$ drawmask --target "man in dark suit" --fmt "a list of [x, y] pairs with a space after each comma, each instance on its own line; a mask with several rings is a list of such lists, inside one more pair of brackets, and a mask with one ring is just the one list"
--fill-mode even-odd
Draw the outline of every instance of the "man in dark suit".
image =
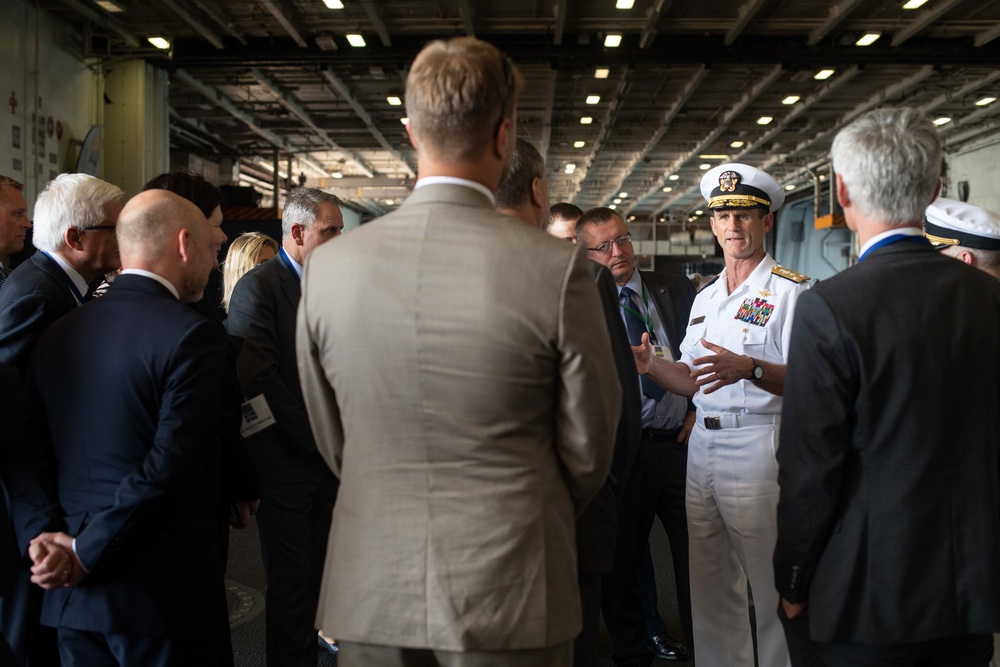
[[[42, 418], [34, 420], [12, 484], [12, 502], [19, 541], [35, 562], [32, 580], [47, 589], [41, 621], [58, 629], [60, 654], [65, 664], [109, 664], [154, 666], [231, 664], [219, 529], [228, 508], [222, 484], [222, 413], [230, 385], [225, 331], [185, 305], [200, 299], [225, 235], [191, 203], [165, 190], [137, 194], [121, 212], [119, 234], [123, 271], [103, 298], [64, 317], [50, 328], [33, 354], [28, 375]], [[44, 556], [61, 548], [71, 557], [68, 566], [58, 570], [47, 565]]]
[[332, 513], [338, 482], [318, 453], [302, 397], [295, 353], [295, 327], [303, 262], [313, 249], [340, 234], [344, 224], [337, 197], [317, 189], [301, 187], [288, 196], [282, 216], [282, 247], [278, 255], [242, 277], [232, 292], [227, 325], [231, 334], [244, 339], [237, 363], [242, 390], [248, 400], [262, 395], [275, 423], [250, 436], [247, 445], [263, 484], [261, 507], [257, 515], [261, 538], [261, 550], [268, 584], [266, 596], [266, 663], [272, 667], [315, 665], [317, 660], [316, 608]]
[[9, 177], [0, 175], [0, 288], [7, 279], [7, 270], [3, 263], [9, 255], [22, 251], [26, 234], [31, 225], [27, 215], [27, 206], [23, 193], [23, 184]]
[[861, 249], [858, 263], [801, 296], [792, 332], [781, 433], [777, 546], [774, 555], [775, 578], [793, 665], [988, 665], [994, 648], [991, 633], [1000, 629], [1000, 335], [1000, 285], [994, 277], [936, 252], [921, 234], [924, 210], [939, 191], [942, 147], [933, 124], [914, 108], [871, 111], [841, 130], [831, 147], [837, 193], [849, 228], [857, 233]]
[[[641, 386], [641, 444], [618, 506], [619, 527], [614, 567], [604, 586], [603, 610], [615, 645], [614, 659], [617, 665], [649, 665], [654, 653], [675, 660], [688, 659], [687, 647], [666, 635], [661, 638], [662, 645], [647, 646], [638, 578], [654, 516], [659, 516], [670, 542], [682, 629], [689, 644], [691, 637], [687, 523], [685, 505], [686, 442], [692, 419], [688, 417], [688, 400], [633, 376], [630, 383]], [[677, 358], [694, 295], [693, 284], [683, 276], [637, 271], [629, 234], [624, 219], [611, 208], [598, 208], [585, 212], [576, 225], [577, 242], [589, 251], [591, 259], [608, 267], [618, 287], [618, 315], [624, 320], [630, 342], [638, 345], [640, 333], [650, 333]]]
[[[621, 495], [637, 452], [641, 427], [639, 387], [635, 381], [636, 369], [628, 338], [619, 313], [617, 291], [610, 273], [602, 264], [591, 262], [604, 314], [604, 321], [610, 336], [619, 384], [622, 390], [622, 412], [615, 437], [611, 471], [599, 492], [577, 519], [576, 528], [577, 562], [584, 627], [574, 643], [573, 661], [574, 667], [596, 667], [599, 663], [599, 646], [602, 575], [611, 571], [614, 561], [617, 524], [617, 500]], [[544, 160], [536, 148], [524, 138], [517, 138], [511, 166], [497, 188], [497, 210], [517, 218], [531, 226], [546, 228], [551, 217]], [[575, 243], [575, 235], [570, 226], [570, 240]], [[548, 226], [547, 231], [558, 238]], [[574, 206], [564, 203], [563, 208]]]
[[[118, 268], [119, 262], [115, 226], [121, 207], [122, 190], [115, 186], [85, 174], [63, 174], [52, 180], [36, 201], [34, 241], [38, 251], [7, 278], [0, 293], [0, 362], [14, 366], [23, 375], [33, 348], [50, 325], [82, 303], [89, 283], [105, 272]], [[30, 587], [28, 569], [16, 565], [20, 559], [4, 500], [0, 505], [0, 549], [5, 567], [2, 577], [7, 585], [0, 585], [0, 631], [21, 665], [29, 655], [36, 664], [57, 664], [54, 635], [38, 625], [41, 603], [41, 591]], [[5, 198], [13, 199], [13, 209], [5, 213], [20, 232], [19, 243], [23, 245], [24, 228], [28, 225], [20, 191], [15, 187], [0, 183]]]

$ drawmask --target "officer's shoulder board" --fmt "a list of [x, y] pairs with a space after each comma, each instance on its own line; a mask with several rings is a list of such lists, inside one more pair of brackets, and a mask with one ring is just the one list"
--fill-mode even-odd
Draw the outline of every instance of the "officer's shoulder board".
[[796, 283], [801, 283], [810, 280], [809, 277], [786, 268], [779, 265], [777, 265], [772, 269], [772, 273], [778, 276]]

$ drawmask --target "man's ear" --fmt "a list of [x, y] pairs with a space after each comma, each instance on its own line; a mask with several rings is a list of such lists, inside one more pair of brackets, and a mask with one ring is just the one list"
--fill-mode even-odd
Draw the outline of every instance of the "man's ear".
[[838, 200], [842, 208], [847, 208], [851, 206], [851, 199], [847, 187], [840, 174], [836, 174], [836, 191]]
[[970, 252], [966, 250], [962, 250], [955, 256], [960, 260], [965, 263], [971, 266], [976, 266], [975, 256]]
[[532, 178], [531, 191], [531, 202], [533, 207], [537, 209], [543, 208], [543, 186], [542, 179], [538, 177]]
[[510, 140], [510, 135], [514, 130], [510, 118], [505, 117], [501, 122], [497, 131], [493, 139], [493, 147], [495, 156], [502, 162], [507, 163], [509, 157], [508, 153], [513, 151], [514, 147], [514, 142]]
[[303, 234], [304, 236], [304, 227], [301, 225], [296, 223], [291, 226], [290, 232], [293, 239], [296, 245], [303, 245], [304, 241]]
[[69, 227], [64, 234], [64, 242], [66, 246], [78, 251], [83, 251], [81, 233], [79, 229], [75, 227]]
[[764, 215], [763, 220], [764, 228], [764, 232], [766, 233], [770, 232], [773, 227], [774, 221], [774, 213], [769, 211], [768, 213]]
[[190, 244], [192, 241], [192, 236], [190, 230], [182, 228], [177, 234], [178, 246], [178, 252], [183, 262], [186, 263], [191, 260]]
[[405, 127], [406, 132], [411, 144], [416, 151], [418, 148], [418, 144], [412, 130], [411, 126], [408, 122]]

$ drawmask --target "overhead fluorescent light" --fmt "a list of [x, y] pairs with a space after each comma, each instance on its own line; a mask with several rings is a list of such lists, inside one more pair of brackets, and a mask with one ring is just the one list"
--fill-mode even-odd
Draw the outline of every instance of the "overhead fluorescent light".
[[668, 193], [672, 191], [673, 189], [674, 188], [668, 186], [662, 188], [662, 192]]
[[782, 105], [790, 105], [794, 104], [800, 100], [800, 96], [796, 95], [787, 95], [782, 101]]
[[588, 116], [585, 116], [580, 118], [580, 123], [586, 125], [592, 124], [593, 120], [593, 118]]
[[342, 0], [322, 0], [323, 4], [329, 9], [343, 9], [344, 7]]
[[598, 68], [595, 70], [594, 79], [608, 79], [610, 71], [609, 68]]
[[389, 96], [386, 98], [389, 105], [394, 106], [402, 106], [402, 99], [397, 96]]
[[710, 169], [711, 169], [712, 165], [708, 163], [704, 163], [699, 165], [699, 169], [702, 170], [706, 171]]
[[582, 148], [586, 145], [584, 141], [575, 141], [573, 145], [574, 148]]
[[613, 201], [614, 204], [620, 204], [622, 203], [622, 199], [618, 198], [615, 198]]
[[570, 171], [575, 170], [576, 166], [574, 163], [568, 163], [565, 165], [565, 169], [570, 170]]
[[909, 0], [903, 4], [902, 8], [907, 10], [911, 10], [916, 9], [924, 5], [928, 0]]
[[125, 12], [125, 7], [114, 0], [94, 0], [95, 4], [100, 8], [109, 13], [120, 13]]
[[701, 154], [697, 157], [704, 160], [728, 160], [730, 156], [727, 154]]
[[975, 102], [975, 106], [986, 106], [996, 101], [997, 97], [985, 97]]
[[936, 126], [941, 126], [948, 123], [952, 120], [950, 117], [939, 117], [932, 122]]
[[730, 146], [733, 148], [740, 148], [744, 146], [745, 142], [740, 140], [736, 140], [736, 141], [731, 142]]
[[617, 205], [613, 203], [607, 208], [614, 210], [617, 208]]
[[704, 211], [701, 209], [699, 209], [695, 211], [694, 214], [699, 216], [704, 214]]
[[385, 201], [386, 205], [391, 206], [393, 206], [395, 203], [393, 199], [386, 199]]
[[615, 48], [620, 46], [622, 39], [622, 35], [619, 33], [610, 33], [605, 36], [604, 46], [608, 48]]
[[599, 103], [601, 99], [599, 95], [589, 95], [586, 99], [586, 104], [591, 105], [595, 105]]
[[824, 80], [828, 79], [835, 73], [835, 69], [822, 69], [814, 75], [814, 80]]
[[162, 50], [166, 50], [170, 48], [170, 43], [167, 39], [158, 36], [148, 37], [148, 42], [157, 48]]
[[881, 34], [880, 32], [868, 32], [863, 35], [859, 38], [855, 44], [858, 46], [868, 46], [872, 44], [880, 38]]
[[362, 35], [358, 34], [347, 34], [346, 38], [349, 44], [353, 47], [362, 47], [366, 46], [365, 40]]
[[760, 125], [767, 125], [773, 121], [773, 117], [764, 115], [758, 118], [756, 122]]
[[673, 175], [668, 176], [668, 180], [672, 181], [676, 181], [679, 180], [679, 175], [675, 174], [671, 174]]
[[400, 122], [404, 125], [408, 125], [409, 121], [408, 117], [404, 117], [400, 119]]
[[784, 189], [788, 191], [794, 190], [796, 187], [797, 186], [793, 184], [789, 184], [785, 186], [784, 185]]
[[626, 192], [621, 192], [620, 194], [619, 192], [619, 197], [624, 199], [628, 197], [628, 193]]
[[333, 173], [332, 176], [335, 179], [339, 179], [343, 178], [343, 174], [342, 173], [338, 171]]
[[616, 8], [625, 10], [632, 9], [634, 4], [634, 0], [617, 0], [616, 4]]

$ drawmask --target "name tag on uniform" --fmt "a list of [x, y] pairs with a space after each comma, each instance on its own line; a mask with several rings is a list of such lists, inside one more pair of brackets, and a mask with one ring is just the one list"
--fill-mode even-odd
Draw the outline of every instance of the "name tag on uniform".
[[666, 359], [668, 361], [673, 362], [674, 360], [670, 346], [654, 345], [652, 347], [654, 355], [658, 357]]
[[241, 435], [246, 438], [274, 424], [275, 419], [263, 394], [261, 394], [247, 401], [242, 404], [242, 416]]

